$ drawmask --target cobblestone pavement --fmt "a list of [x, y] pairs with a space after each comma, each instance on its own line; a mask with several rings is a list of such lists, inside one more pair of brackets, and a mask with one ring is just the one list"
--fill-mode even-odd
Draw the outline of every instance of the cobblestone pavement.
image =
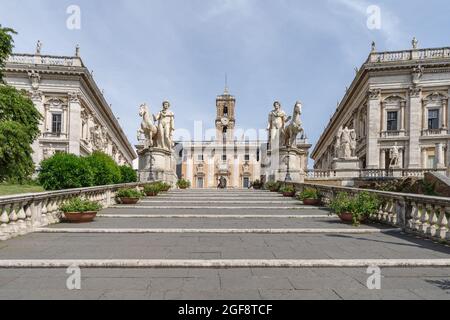
[[[29, 261], [37, 260], [47, 262], [71, 260], [87, 260], [107, 262], [113, 259], [128, 260], [154, 260], [164, 264], [159, 268], [136, 267], [112, 268], [81, 268], [81, 290], [68, 290], [66, 269], [23, 269], [15, 267], [0, 270], [0, 299], [242, 299], [246, 300], [269, 299], [435, 299], [450, 300], [450, 267], [401, 267], [400, 262], [418, 260], [431, 262], [450, 258], [450, 247], [408, 235], [381, 225], [364, 225], [357, 228], [343, 224], [325, 209], [305, 207], [298, 201], [284, 198], [276, 194], [260, 191], [207, 191], [189, 190], [184, 192], [174, 191], [156, 198], [146, 199], [134, 207], [118, 206], [103, 211], [94, 223], [80, 225], [60, 224], [49, 227], [52, 233], [38, 232], [0, 243], [0, 262]], [[320, 260], [334, 261], [376, 259], [382, 261], [400, 261], [398, 265], [388, 268], [381, 268], [381, 290], [369, 290], [367, 267], [344, 268], [338, 265], [332, 268], [283, 268], [271, 267], [223, 268], [193, 267], [175, 268], [163, 267], [166, 261], [220, 261], [224, 263], [235, 260], [276, 262], [283, 260], [301, 261]], [[176, 233], [158, 233], [154, 230], [183, 229]], [[198, 233], [206, 229], [221, 229], [221, 233]], [[92, 233], [99, 229], [107, 230], [111, 233]], [[132, 233], [143, 229], [154, 231], [145, 233]], [[287, 228], [296, 231], [288, 234], [282, 234]], [[248, 228], [248, 233], [231, 233]], [[361, 230], [362, 234], [353, 234], [353, 230]], [[124, 229], [131, 230], [126, 233], [117, 233]]]

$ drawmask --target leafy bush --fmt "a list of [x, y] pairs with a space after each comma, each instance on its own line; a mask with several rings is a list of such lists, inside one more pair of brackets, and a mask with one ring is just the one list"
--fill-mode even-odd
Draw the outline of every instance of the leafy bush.
[[59, 190], [75, 188], [90, 187], [94, 185], [94, 174], [86, 159], [70, 154], [58, 153], [41, 163], [41, 170], [39, 174], [38, 181], [45, 190]]
[[265, 189], [269, 190], [273, 192], [278, 192], [280, 190], [281, 186], [281, 184], [277, 182], [271, 181], [269, 182], [267, 182], [265, 186]]
[[292, 186], [283, 186], [285, 187], [281, 187], [279, 191], [282, 193], [295, 193], [295, 188]]
[[121, 182], [124, 183], [132, 183], [137, 182], [138, 179], [136, 171], [131, 167], [127, 165], [122, 165], [124, 166], [120, 166], [121, 178]]
[[190, 181], [189, 181], [185, 179], [179, 179], [177, 183], [177, 187], [181, 189], [185, 189], [190, 188], [191, 184]]
[[78, 197], [70, 200], [63, 204], [60, 208], [61, 211], [65, 213], [74, 212], [82, 212], [80, 213], [87, 212], [97, 212], [102, 209], [103, 206], [100, 203], [92, 201], [85, 200]]
[[162, 191], [161, 186], [160, 184], [152, 183], [154, 184], [149, 184], [144, 186], [144, 193], [148, 195], [156, 195]]
[[124, 189], [121, 189], [117, 192], [116, 197], [121, 198], [141, 198], [145, 195], [142, 192], [136, 189], [132, 188], [128, 188]]
[[263, 183], [259, 180], [255, 180], [251, 185], [254, 189], [261, 189], [263, 187]]
[[345, 193], [339, 193], [335, 199], [331, 202], [330, 206], [335, 214], [340, 215], [346, 213], [351, 213], [353, 217], [353, 224], [358, 225], [362, 219], [363, 220], [373, 214], [377, 213], [380, 205], [379, 199], [374, 195], [370, 193], [366, 192], [362, 192], [357, 195], [352, 197]]
[[86, 158], [94, 174], [94, 185], [99, 186], [117, 184], [121, 183], [122, 179], [121, 175], [121, 171], [119, 167], [111, 157], [105, 153], [96, 151], [93, 154]]
[[302, 201], [307, 199], [310, 200], [318, 200], [320, 199], [320, 195], [318, 191], [315, 189], [310, 188], [306, 188], [301, 192], [299, 196], [299, 200], [303, 200]]
[[170, 184], [163, 182], [157, 182], [153, 183], [160, 189], [160, 192], [165, 192], [169, 191], [172, 187]]

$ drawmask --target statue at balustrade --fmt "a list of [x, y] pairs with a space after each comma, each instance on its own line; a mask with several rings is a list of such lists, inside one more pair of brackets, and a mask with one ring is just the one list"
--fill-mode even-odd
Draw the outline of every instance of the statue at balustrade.
[[390, 166], [391, 168], [395, 168], [399, 166], [400, 154], [399, 149], [396, 143], [392, 148], [390, 151]]
[[338, 159], [354, 159], [356, 155], [356, 149], [357, 145], [356, 140], [356, 131], [347, 127], [343, 128], [341, 127], [338, 132], [336, 137], [335, 148], [335, 157]]
[[168, 101], [164, 101], [162, 105], [162, 109], [154, 118], [155, 121], [158, 121], [158, 130], [159, 134], [157, 136], [157, 144], [159, 148], [170, 150], [173, 148], [173, 132], [175, 131], [174, 124], [174, 113], [170, 111], [169, 112], [170, 104]]

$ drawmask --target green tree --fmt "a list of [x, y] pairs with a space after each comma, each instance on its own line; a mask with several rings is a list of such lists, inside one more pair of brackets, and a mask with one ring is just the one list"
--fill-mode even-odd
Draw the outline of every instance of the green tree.
[[90, 155], [87, 160], [94, 174], [95, 179], [94, 184], [98, 186], [117, 184], [121, 183], [122, 179], [121, 172], [120, 168], [110, 156], [102, 152], [97, 151]]
[[34, 171], [34, 165], [31, 157], [33, 152], [31, 146], [34, 141], [39, 135], [39, 123], [42, 117], [31, 100], [27, 97], [26, 93], [4, 84], [2, 74], [8, 56], [12, 53], [13, 45], [13, 40], [12, 36], [16, 32], [9, 28], [4, 28], [0, 26], [0, 182], [8, 179], [12, 179], [22, 181], [29, 177]]

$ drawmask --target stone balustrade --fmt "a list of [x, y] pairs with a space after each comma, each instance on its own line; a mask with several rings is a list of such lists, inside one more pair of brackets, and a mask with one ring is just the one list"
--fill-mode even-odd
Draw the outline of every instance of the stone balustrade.
[[378, 212], [371, 217], [372, 220], [393, 226], [401, 228], [406, 232], [412, 233], [435, 240], [442, 242], [450, 242], [450, 198], [440, 197], [434, 197], [421, 195], [398, 193], [359, 189], [355, 188], [341, 187], [305, 183], [303, 184], [295, 184], [297, 191], [301, 191], [306, 188], [313, 188], [318, 190], [322, 197], [323, 203], [327, 205], [341, 192], [349, 193], [354, 195], [361, 192], [366, 191], [376, 195], [382, 201]]
[[450, 58], [450, 48], [432, 48], [430, 49], [416, 49], [400, 51], [386, 52], [377, 52], [371, 53], [369, 58], [369, 62], [374, 63], [397, 62], [415, 60], [428, 60], [435, 59]]
[[115, 200], [116, 192], [122, 188], [136, 188], [144, 186], [140, 183], [133, 183], [131, 184], [125, 184], [87, 188], [29, 194], [0, 197], [0, 240], [5, 240], [32, 232], [36, 228], [37, 228], [61, 222], [62, 214], [58, 208], [66, 201], [76, 197], [82, 197], [91, 201], [95, 201], [99, 202], [106, 208], [116, 203]]
[[12, 54], [8, 59], [7, 63], [14, 64], [18, 64], [41, 65], [64, 66], [69, 67], [83, 67], [83, 63], [79, 57], [64, 57], [39, 55], [27, 54]]
[[[379, 169], [367, 169], [359, 170], [359, 178], [365, 179], [378, 178], [409, 178], [407, 177], [423, 178], [425, 174], [431, 172], [436, 172], [447, 176], [447, 169], [443, 168], [444, 169]], [[306, 172], [306, 179], [333, 179], [337, 178], [337, 170], [310, 170]], [[356, 175], [349, 175], [347, 178], [354, 179]], [[346, 177], [340, 174], [339, 178], [346, 178]]]

